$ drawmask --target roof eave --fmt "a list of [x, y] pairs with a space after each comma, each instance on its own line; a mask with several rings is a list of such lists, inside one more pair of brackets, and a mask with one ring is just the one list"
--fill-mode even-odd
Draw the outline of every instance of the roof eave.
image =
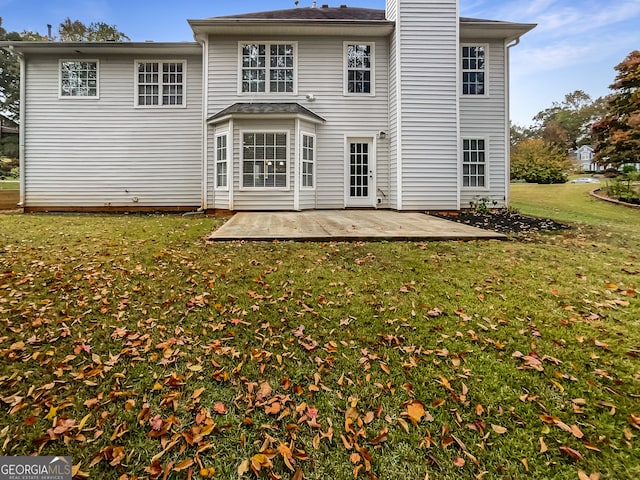
[[509, 42], [518, 38], [535, 28], [538, 24], [483, 21], [476, 21], [472, 22], [461, 22], [460, 27], [460, 35], [462, 39], [467, 38], [503, 39]]
[[0, 48], [10, 48], [22, 54], [36, 54], [95, 55], [108, 53], [113, 54], [135, 54], [150, 55], [154, 54], [169, 55], [201, 55], [201, 45], [195, 42], [57, 42], [35, 41], [12, 41], [10, 42], [0, 42]]
[[391, 21], [369, 20], [298, 20], [276, 19], [203, 19], [199, 20], [187, 20], [195, 34], [234, 35], [240, 35], [247, 36], [247, 31], [252, 35], [308, 35], [320, 36], [325, 35], [358, 35], [384, 37], [389, 35], [395, 27], [395, 23]]

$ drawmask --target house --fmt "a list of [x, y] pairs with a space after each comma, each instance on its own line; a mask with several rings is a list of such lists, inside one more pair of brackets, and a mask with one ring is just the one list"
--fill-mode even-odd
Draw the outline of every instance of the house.
[[437, 211], [466, 209], [474, 199], [485, 198], [501, 207], [509, 202], [509, 51], [534, 25], [459, 17], [457, 0], [387, 0], [386, 10], [322, 6], [189, 20], [196, 43], [94, 43], [6, 42], [1, 45], [19, 55], [22, 67], [21, 200], [25, 210], [279, 210], [375, 208], [415, 211]]
[[594, 149], [589, 145], [583, 145], [574, 152], [574, 155], [580, 169], [585, 172], [598, 172], [604, 170], [596, 163], [594, 163]]
[[5, 115], [0, 114], [0, 139], [7, 135], [17, 135], [19, 130], [19, 125], [13, 120]]

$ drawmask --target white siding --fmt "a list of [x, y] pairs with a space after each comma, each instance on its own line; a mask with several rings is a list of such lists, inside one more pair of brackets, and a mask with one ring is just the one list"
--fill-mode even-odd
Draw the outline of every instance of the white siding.
[[186, 108], [134, 108], [134, 87], [135, 83], [134, 56], [99, 56], [99, 99], [58, 99], [59, 76], [57, 56], [27, 58], [27, 76], [25, 138], [26, 207], [131, 207], [197, 207], [201, 205], [202, 79], [201, 57], [171, 58], [171, 60], [187, 60]]
[[489, 205], [493, 206], [493, 201], [497, 201], [496, 206], [501, 207], [505, 206], [507, 178], [508, 178], [506, 155], [506, 135], [505, 100], [506, 96], [505, 73], [505, 47], [503, 41], [494, 41], [490, 43], [481, 39], [462, 39], [462, 43], [469, 44], [488, 45], [487, 60], [488, 68], [488, 95], [484, 96], [461, 95], [460, 100], [461, 138], [483, 138], [487, 140], [487, 188], [462, 188], [461, 195], [461, 208], [469, 208], [470, 202], [485, 198], [489, 200]]
[[456, 0], [396, 0], [396, 17], [395, 46], [399, 54], [391, 59], [396, 71], [396, 88], [398, 92], [399, 112], [396, 129], [398, 145], [397, 156], [400, 167], [398, 175], [401, 180], [398, 207], [405, 210], [445, 210], [458, 208], [458, 97], [457, 86], [458, 16]]
[[[297, 42], [298, 94], [268, 94], [238, 95], [238, 41], [266, 42], [288, 40], [285, 36], [265, 38], [247, 36], [240, 38], [210, 36], [209, 61], [209, 96], [208, 115], [212, 115], [237, 102], [297, 102], [325, 119], [326, 123], [316, 126], [316, 189], [313, 201], [306, 195], [300, 195], [300, 208], [344, 208], [344, 136], [353, 134], [375, 136], [381, 131], [388, 131], [388, 42], [386, 38], [298, 37], [290, 40]], [[375, 42], [376, 66], [375, 96], [344, 96], [343, 81], [343, 41]], [[273, 198], [272, 209], [282, 208], [284, 200], [279, 192], [266, 191], [250, 195], [238, 193], [234, 197], [234, 209], [264, 209]], [[388, 188], [389, 167], [388, 158], [388, 139], [378, 139], [377, 183], [381, 189]], [[312, 94], [315, 98], [314, 102], [307, 101], [306, 96]], [[290, 123], [293, 136], [295, 121]], [[385, 202], [378, 206], [385, 207], [390, 206]], [[288, 209], [293, 208], [293, 204], [287, 204]], [[209, 148], [210, 163], [212, 152]]]

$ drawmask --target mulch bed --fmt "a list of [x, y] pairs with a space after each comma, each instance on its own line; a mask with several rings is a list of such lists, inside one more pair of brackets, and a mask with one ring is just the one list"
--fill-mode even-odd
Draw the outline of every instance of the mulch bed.
[[520, 233], [563, 230], [571, 228], [569, 226], [550, 219], [526, 216], [519, 213], [505, 210], [487, 213], [482, 213], [470, 211], [449, 215], [443, 215], [435, 214], [434, 216], [484, 229], [496, 231], [502, 233]]

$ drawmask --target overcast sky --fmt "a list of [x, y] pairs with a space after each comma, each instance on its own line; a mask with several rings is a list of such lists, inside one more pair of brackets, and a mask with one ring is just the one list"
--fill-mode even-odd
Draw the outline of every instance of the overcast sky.
[[[511, 75], [511, 117], [514, 122], [525, 126], [531, 124], [533, 116], [556, 101], [561, 101], [566, 94], [578, 89], [583, 90], [594, 98], [608, 94], [615, 75], [613, 68], [634, 49], [640, 49], [640, 0], [460, 0], [460, 16], [538, 24], [537, 28], [523, 37], [520, 44], [512, 50]], [[146, 0], [0, 0], [0, 14], [3, 18], [3, 26], [10, 31], [33, 30], [45, 34], [47, 24], [53, 24], [54, 30], [68, 16], [86, 23], [97, 21], [114, 24], [134, 41], [190, 41], [194, 39], [186, 19], [202, 18], [223, 15], [294, 7], [294, 0], [244, 0], [240, 1], [218, 0]], [[325, 0], [318, 0], [318, 5], [325, 3], [335, 6], [341, 4], [384, 9], [385, 0], [338, 0], [332, 3]], [[312, 0], [300, 0], [300, 6], [312, 6]]]

